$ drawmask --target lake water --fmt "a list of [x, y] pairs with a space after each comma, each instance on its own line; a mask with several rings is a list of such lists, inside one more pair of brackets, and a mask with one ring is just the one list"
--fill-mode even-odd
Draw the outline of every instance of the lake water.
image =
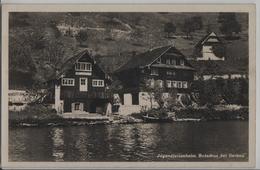
[[247, 161], [248, 157], [248, 121], [213, 121], [211, 122], [179, 122], [167, 123], [125, 124], [96, 125], [84, 126], [62, 127], [40, 127], [11, 128], [9, 132], [9, 160], [12, 161]]

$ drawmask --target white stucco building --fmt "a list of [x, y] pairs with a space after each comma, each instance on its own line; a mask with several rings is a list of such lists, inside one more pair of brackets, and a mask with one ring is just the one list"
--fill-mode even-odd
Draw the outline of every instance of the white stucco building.
[[215, 55], [217, 54], [212, 51], [214, 51], [213, 48], [217, 46], [222, 47], [223, 47], [223, 44], [220, 39], [216, 34], [217, 33], [211, 32], [204, 37], [196, 44], [195, 49], [195, 56], [196, 60], [220, 60], [224, 61], [226, 57], [225, 56]]

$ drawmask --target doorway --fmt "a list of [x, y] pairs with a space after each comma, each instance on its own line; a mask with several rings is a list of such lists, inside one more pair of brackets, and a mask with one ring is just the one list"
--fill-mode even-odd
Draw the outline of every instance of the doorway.
[[80, 78], [79, 82], [80, 80], [79, 85], [80, 83], [80, 88], [79, 86], [80, 91], [88, 91], [88, 79], [86, 78]]

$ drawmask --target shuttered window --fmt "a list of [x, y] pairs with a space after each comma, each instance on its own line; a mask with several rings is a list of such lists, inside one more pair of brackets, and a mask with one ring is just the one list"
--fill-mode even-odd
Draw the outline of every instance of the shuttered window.
[[61, 82], [62, 80], [62, 86], [74, 86], [74, 79], [72, 78], [62, 78]]
[[176, 81], [168, 80], [166, 81], [167, 85], [167, 88], [188, 88], [188, 82], [186, 81]]
[[92, 71], [92, 64], [87, 62], [77, 62], [75, 65], [75, 70], [78, 71]]
[[104, 87], [104, 80], [93, 79], [92, 82], [92, 86], [95, 87]]

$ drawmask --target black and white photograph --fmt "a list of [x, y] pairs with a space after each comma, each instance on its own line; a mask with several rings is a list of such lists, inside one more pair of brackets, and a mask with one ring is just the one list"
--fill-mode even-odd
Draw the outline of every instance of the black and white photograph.
[[255, 19], [250, 17], [250, 12], [221, 10], [205, 12], [193, 11], [178, 12], [166, 10], [125, 12], [109, 11], [50, 11], [8, 11], [8, 27], [8, 55], [2, 57], [8, 59], [2, 74], [6, 75], [8, 104], [5, 114], [8, 118], [7, 127], [8, 134], [7, 163], [59, 162], [126, 162], [154, 162], [163, 163], [208, 162], [245, 163], [252, 162], [250, 147], [254, 147], [254, 142], [250, 141], [250, 131], [254, 131], [254, 96], [250, 96], [255, 78], [255, 65], [249, 63], [255, 59], [254, 52], [250, 54], [250, 31], [250, 22]]

